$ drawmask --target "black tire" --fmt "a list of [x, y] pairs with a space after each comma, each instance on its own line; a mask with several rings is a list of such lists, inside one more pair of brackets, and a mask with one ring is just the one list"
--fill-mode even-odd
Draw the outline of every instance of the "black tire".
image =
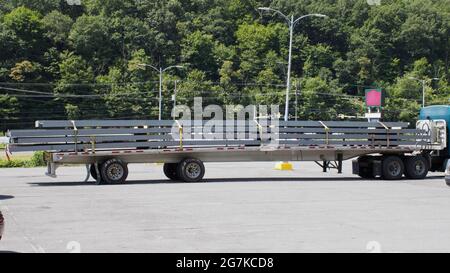
[[397, 180], [401, 179], [405, 170], [403, 162], [400, 157], [396, 156], [385, 156], [387, 157], [383, 157], [382, 166], [382, 175], [383, 179], [388, 180]]
[[205, 173], [205, 168], [203, 162], [197, 159], [189, 158], [182, 160], [178, 165], [177, 170], [178, 178], [185, 182], [197, 182], [201, 181]]
[[102, 163], [100, 171], [101, 172], [101, 176], [103, 181], [109, 184], [120, 184], [125, 182], [128, 175], [128, 169], [127, 164], [117, 159], [110, 159]]
[[163, 171], [167, 178], [168, 178], [171, 180], [176, 181], [180, 179], [177, 172], [178, 163], [165, 163], [163, 167]]
[[95, 180], [97, 180], [97, 173], [96, 171], [95, 166], [96, 165], [92, 164], [90, 166], [90, 173], [91, 177]]
[[418, 155], [419, 156], [414, 156], [406, 157], [405, 164], [405, 174], [407, 178], [412, 179], [423, 179], [427, 176], [430, 166], [429, 167], [429, 162], [424, 156]]
[[370, 158], [366, 156], [361, 156], [363, 157], [358, 158], [359, 172], [359, 176], [364, 179], [374, 179], [375, 177], [373, 173], [373, 167], [370, 161], [369, 160]]
[[370, 169], [371, 170], [365, 169], [361, 169], [359, 174], [358, 174], [361, 178], [366, 179], [373, 179], [376, 177], [373, 174], [372, 170]]

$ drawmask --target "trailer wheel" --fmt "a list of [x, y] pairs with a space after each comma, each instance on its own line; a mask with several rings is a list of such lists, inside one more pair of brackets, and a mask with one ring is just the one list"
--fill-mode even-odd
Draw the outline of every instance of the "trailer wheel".
[[126, 164], [120, 160], [114, 158], [106, 161], [101, 165], [101, 172], [102, 180], [109, 184], [120, 184], [125, 182], [128, 175], [128, 169], [127, 164]]
[[428, 161], [424, 156], [418, 155], [419, 156], [414, 156], [406, 157], [405, 164], [405, 174], [407, 178], [414, 179], [423, 179], [427, 176], [429, 169], [429, 165]]
[[97, 173], [95, 168], [95, 164], [91, 164], [90, 167], [90, 174], [93, 179], [94, 179], [95, 183], [95, 184], [99, 185], [97, 184], [103, 184], [104, 181], [103, 181], [101, 173], [101, 164], [99, 164], [100, 180], [101, 181], [97, 181]]
[[91, 177], [95, 180], [97, 180], [97, 174], [95, 169], [95, 165], [93, 164], [91, 164], [90, 167], [90, 173]]
[[196, 182], [201, 181], [205, 173], [205, 168], [203, 162], [197, 159], [192, 158], [188, 158], [183, 160], [178, 164], [177, 171], [178, 177], [182, 180], [186, 182]]
[[388, 180], [398, 180], [402, 178], [404, 171], [405, 170], [404, 165], [400, 157], [396, 156], [387, 156], [383, 158], [382, 165], [382, 175], [383, 179]]
[[167, 178], [168, 178], [171, 180], [176, 181], [180, 179], [177, 173], [177, 171], [178, 163], [165, 163], [163, 167], [164, 174], [165, 174]]
[[366, 179], [374, 179], [375, 177], [375, 175], [373, 173], [373, 167], [370, 161], [370, 157], [366, 156], [363, 156], [358, 158], [358, 164], [359, 170], [358, 174], [361, 178]]
[[359, 176], [364, 179], [373, 179], [376, 177], [373, 174], [373, 172], [371, 168], [366, 168], [368, 169], [364, 169], [360, 170]]

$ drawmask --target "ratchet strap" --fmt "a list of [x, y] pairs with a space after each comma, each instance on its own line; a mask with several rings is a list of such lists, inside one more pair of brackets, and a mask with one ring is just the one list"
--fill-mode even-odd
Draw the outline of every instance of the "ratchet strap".
[[180, 149], [183, 149], [183, 128], [182, 124], [180, 124], [178, 120], [175, 120], [178, 126], [179, 130], [180, 141], [179, 142]]
[[326, 135], [326, 144], [329, 145], [329, 137], [330, 129], [324, 122], [320, 121], [318, 122], [324, 127]]
[[71, 120], [70, 122], [71, 122], [74, 129], [74, 136], [75, 148], [75, 152], [78, 152], [77, 146], [78, 138], [78, 130], [75, 123], [75, 120]]
[[389, 127], [384, 124], [383, 122], [379, 121], [377, 122], [382, 125], [386, 130], [387, 136], [387, 147], [390, 147], [390, 131]]
[[96, 150], [95, 152], [96, 148], [96, 137], [94, 136], [92, 136], [90, 137], [91, 141], [91, 147], [92, 145], [91, 149], [93, 154], [95, 154]]

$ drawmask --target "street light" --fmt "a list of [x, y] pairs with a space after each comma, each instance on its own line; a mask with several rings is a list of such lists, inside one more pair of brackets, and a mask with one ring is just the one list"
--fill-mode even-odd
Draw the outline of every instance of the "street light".
[[[414, 80], [421, 82], [422, 86], [422, 107], [425, 107], [425, 87], [426, 89], [425, 85], [427, 81], [428, 80], [423, 79], [419, 79], [414, 77], [409, 77], [409, 79]], [[436, 80], [440, 80], [437, 78], [434, 78], [430, 79], [430, 81]]]
[[184, 67], [180, 65], [178, 65], [170, 66], [165, 68], [159, 67], [161, 68], [158, 68], [152, 65], [148, 64], [138, 64], [138, 66], [147, 67], [149, 67], [159, 72], [159, 109], [158, 120], [161, 120], [162, 114], [162, 87], [163, 77], [163, 73], [168, 70], [174, 68], [182, 69]]
[[287, 24], [288, 24], [290, 36], [289, 47], [288, 68], [287, 75], [287, 79], [286, 98], [285, 115], [284, 117], [285, 121], [288, 121], [289, 109], [289, 96], [291, 85], [290, 87], [291, 75], [291, 69], [292, 53], [293, 35], [293, 31], [298, 22], [303, 19], [309, 17], [314, 17], [327, 18], [328, 16], [321, 14], [310, 14], [304, 15], [296, 19], [295, 19], [293, 15], [292, 14], [290, 18], [284, 14], [280, 11], [269, 7], [260, 7], [259, 10], [264, 11], [270, 11], [275, 13], [281, 16], [285, 19]]

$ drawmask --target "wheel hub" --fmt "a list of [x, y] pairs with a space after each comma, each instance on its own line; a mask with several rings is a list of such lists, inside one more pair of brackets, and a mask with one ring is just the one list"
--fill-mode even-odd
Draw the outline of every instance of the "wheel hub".
[[107, 173], [109, 178], [113, 180], [120, 180], [122, 177], [124, 173], [123, 168], [118, 164], [112, 164], [108, 169]]
[[401, 169], [400, 163], [396, 162], [391, 162], [391, 163], [388, 168], [390, 173], [392, 176], [396, 176], [400, 175]]
[[199, 165], [195, 163], [189, 163], [186, 167], [186, 174], [189, 178], [194, 179], [200, 176], [201, 172], [201, 169]]
[[417, 174], [421, 174], [424, 171], [425, 167], [423, 162], [421, 161], [416, 161], [415, 166], [415, 170]]

